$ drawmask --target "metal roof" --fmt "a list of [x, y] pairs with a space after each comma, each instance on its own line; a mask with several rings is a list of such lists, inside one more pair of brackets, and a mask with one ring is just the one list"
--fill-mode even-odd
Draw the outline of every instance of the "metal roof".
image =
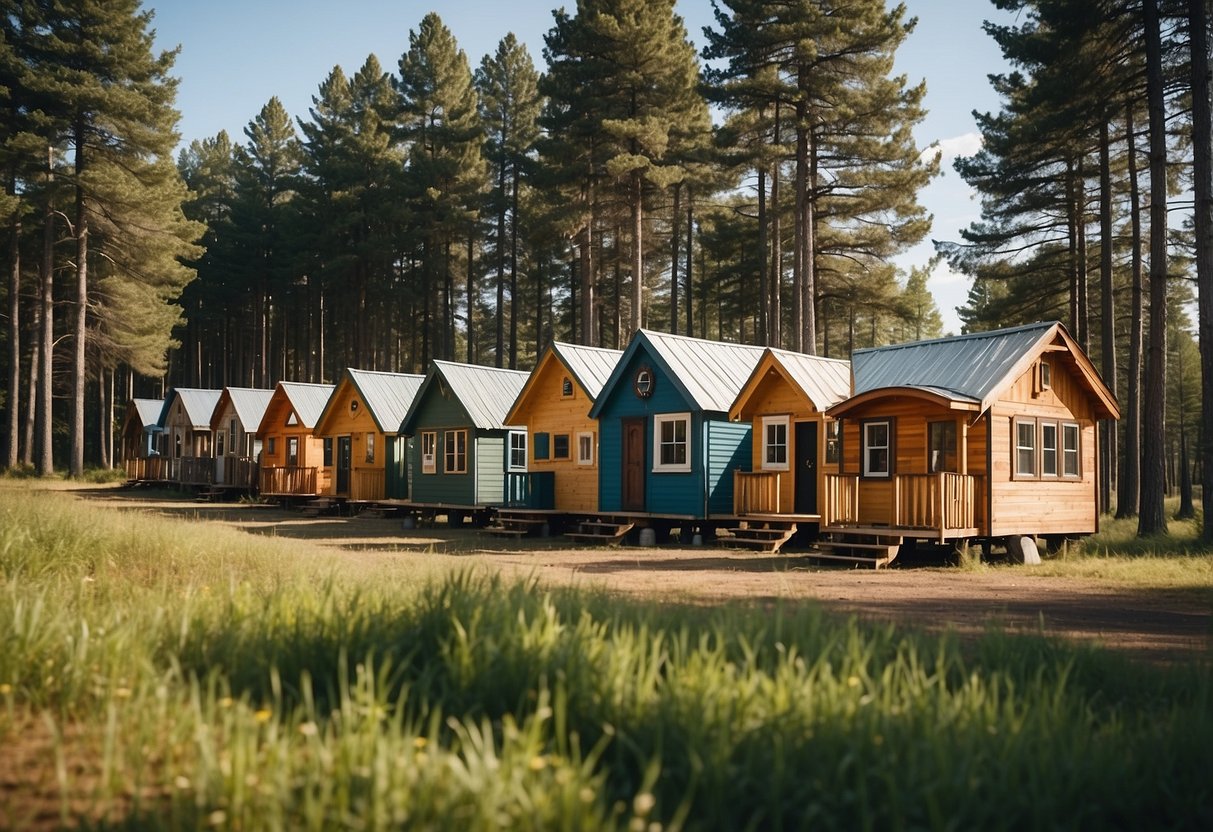
[[1028, 355], [1033, 354], [1041, 343], [1053, 337], [1057, 322], [1042, 322], [1018, 327], [960, 336], [859, 350], [852, 354], [855, 396], [877, 389], [897, 387], [915, 387], [959, 401], [975, 401], [987, 406], [986, 401]]
[[434, 360], [431, 372], [427, 379], [427, 386], [439, 375], [466, 410], [475, 429], [490, 430], [505, 428], [504, 421], [530, 375], [527, 371], [501, 369], [453, 362]]
[[415, 374], [405, 374], [360, 370], [351, 368], [345, 371], [362, 396], [380, 430], [386, 433], [396, 433], [404, 416], [408, 412], [426, 376]]
[[150, 431], [158, 429], [159, 416], [163, 408], [164, 400], [135, 398], [131, 400], [144, 431]]
[[566, 367], [574, 376], [591, 401], [595, 400], [623, 355], [622, 350], [585, 346], [553, 341], [552, 349]]
[[848, 360], [819, 357], [770, 347], [770, 352], [779, 362], [792, 380], [806, 394], [817, 409], [822, 411], [850, 397], [851, 393], [851, 364]]
[[[247, 432], [255, 431], [260, 424], [271, 399], [274, 391], [262, 389], [235, 387], [226, 387], [223, 392], [231, 402], [243, 429]], [[219, 416], [217, 403], [212, 421]]]
[[211, 418], [215, 407], [223, 391], [221, 390], [190, 388], [173, 388], [169, 392], [164, 401], [157, 424], [163, 428], [174, 398], [180, 396], [183, 407], [192, 427], [209, 430]]
[[282, 381], [278, 383], [278, 388], [282, 390], [303, 427], [314, 428], [335, 388], [335, 384], [320, 384]]
[[727, 412], [748, 379], [764, 351], [764, 347], [699, 339], [642, 329], [638, 331], [629, 350], [642, 339], [649, 344], [652, 352], [663, 361], [675, 382], [681, 385], [692, 402], [705, 411]]

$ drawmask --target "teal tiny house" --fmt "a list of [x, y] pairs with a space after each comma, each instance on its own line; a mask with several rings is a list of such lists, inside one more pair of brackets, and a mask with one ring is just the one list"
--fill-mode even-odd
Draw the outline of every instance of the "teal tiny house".
[[751, 464], [751, 424], [728, 421], [728, 410], [764, 352], [762, 347], [716, 342], [639, 329], [594, 403], [589, 416], [598, 420], [600, 441], [599, 513], [639, 513], [683, 516], [705, 519], [713, 515], [730, 515], [733, 508], [733, 471]]
[[399, 434], [411, 436], [413, 448], [409, 458], [413, 503], [471, 507], [499, 505], [506, 502], [506, 474], [512, 463], [525, 471], [525, 430], [510, 430], [503, 421], [529, 376], [528, 372], [490, 368], [435, 360], [401, 425]]

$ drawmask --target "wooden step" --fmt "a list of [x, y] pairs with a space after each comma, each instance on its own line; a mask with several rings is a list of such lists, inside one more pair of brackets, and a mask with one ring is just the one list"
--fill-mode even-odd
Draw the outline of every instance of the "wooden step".
[[[565, 536], [572, 539], [588, 542], [597, 542], [608, 543], [619, 542], [634, 528], [635, 524], [631, 522], [621, 524], [592, 521], [587, 521], [579, 524], [578, 532], [567, 533]], [[589, 531], [589, 529], [600, 529], [601, 531]]]
[[756, 548], [771, 553], [775, 553], [796, 534], [798, 526], [794, 522], [765, 524], [759, 527], [751, 526], [732, 528], [728, 530], [733, 536], [728, 542], [737, 545]]
[[877, 569], [887, 566], [896, 558], [901, 544], [900, 539], [889, 536], [890, 540], [885, 542], [869, 542], [870, 535], [857, 535], [853, 537], [843, 534], [835, 534], [832, 539], [818, 541], [817, 546], [818, 550], [809, 556], [815, 559], [829, 560], [867, 566]]

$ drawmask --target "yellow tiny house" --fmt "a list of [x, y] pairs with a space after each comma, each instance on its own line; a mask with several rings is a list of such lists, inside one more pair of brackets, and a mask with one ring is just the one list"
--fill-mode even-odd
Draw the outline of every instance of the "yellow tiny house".
[[1120, 418], [1117, 402], [1082, 349], [1060, 323], [1051, 322], [963, 336], [856, 351], [852, 358], [854, 396], [828, 410], [829, 416], [844, 420], [842, 472], [827, 476], [822, 531], [881, 530], [907, 537], [944, 539], [1092, 534], [1098, 527], [1097, 420]]
[[257, 438], [261, 444], [259, 487], [260, 495], [277, 497], [316, 496], [329, 492], [331, 486], [329, 472], [332, 468], [333, 442], [315, 435], [314, 430], [317, 422], [335, 388], [333, 384], [316, 384], [279, 381], [257, 429]]
[[826, 409], [846, 399], [850, 393], [850, 362], [767, 348], [728, 413], [731, 421], [752, 422], [752, 471], [735, 470], [734, 511], [740, 517], [791, 515], [813, 522], [819, 519], [819, 496], [823, 488], [825, 474], [839, 471], [840, 447], [837, 422], [824, 416]]
[[555, 485], [550, 491], [538, 488], [511, 489], [511, 493], [552, 494], [551, 505], [528, 505], [527, 508], [541, 508], [567, 512], [596, 512], [598, 507], [598, 421], [589, 417], [589, 410], [615, 367], [623, 351], [555, 342], [545, 353], [530, 376], [505, 419], [505, 424], [526, 427], [522, 449], [512, 434], [507, 463], [510, 476], [551, 475]]

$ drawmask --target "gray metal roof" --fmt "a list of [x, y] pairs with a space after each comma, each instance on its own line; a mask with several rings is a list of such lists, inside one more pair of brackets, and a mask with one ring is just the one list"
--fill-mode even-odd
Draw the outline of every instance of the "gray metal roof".
[[641, 329], [633, 339], [642, 338], [649, 344], [653, 352], [663, 360], [677, 383], [681, 384], [694, 403], [702, 410], [727, 412], [763, 354], [764, 347], [699, 339]]
[[431, 376], [440, 375], [451, 391], [464, 407], [476, 429], [491, 430], [505, 428], [504, 421], [530, 375], [527, 371], [502, 369], [444, 361], [434, 360]]
[[851, 393], [851, 363], [847, 360], [808, 355], [771, 347], [770, 352], [777, 359], [789, 376], [804, 392], [818, 410], [822, 411], [850, 397]]
[[987, 399], [1042, 342], [1053, 337], [1058, 322], [1043, 322], [1018, 327], [960, 336], [859, 350], [853, 352], [854, 396], [878, 389], [896, 387], [917, 387], [959, 401], [975, 401], [987, 406]]
[[179, 396], [190, 424], [194, 428], [210, 430], [211, 417], [215, 407], [223, 391], [221, 390], [190, 388], [173, 388], [165, 398], [157, 424], [163, 428], [174, 398]]
[[144, 431], [150, 431], [158, 428], [159, 417], [163, 408], [164, 400], [160, 399], [150, 399], [135, 398], [130, 401], [134, 407]]
[[261, 422], [265, 412], [273, 395], [274, 390], [234, 387], [227, 387], [224, 392], [232, 403], [243, 429], [248, 432], [256, 431]]
[[591, 402], [595, 400], [621, 358], [623, 351], [619, 350], [570, 344], [562, 342], [553, 342], [552, 348], [562, 362], [576, 378], [579, 384], [585, 391]]
[[404, 417], [421, 387], [426, 376], [415, 374], [405, 374], [360, 370], [351, 368], [345, 371], [361, 394], [379, 429], [385, 433], [396, 433]]
[[278, 383], [278, 388], [282, 390], [303, 427], [314, 428], [335, 388], [335, 384], [320, 384], [282, 381]]

